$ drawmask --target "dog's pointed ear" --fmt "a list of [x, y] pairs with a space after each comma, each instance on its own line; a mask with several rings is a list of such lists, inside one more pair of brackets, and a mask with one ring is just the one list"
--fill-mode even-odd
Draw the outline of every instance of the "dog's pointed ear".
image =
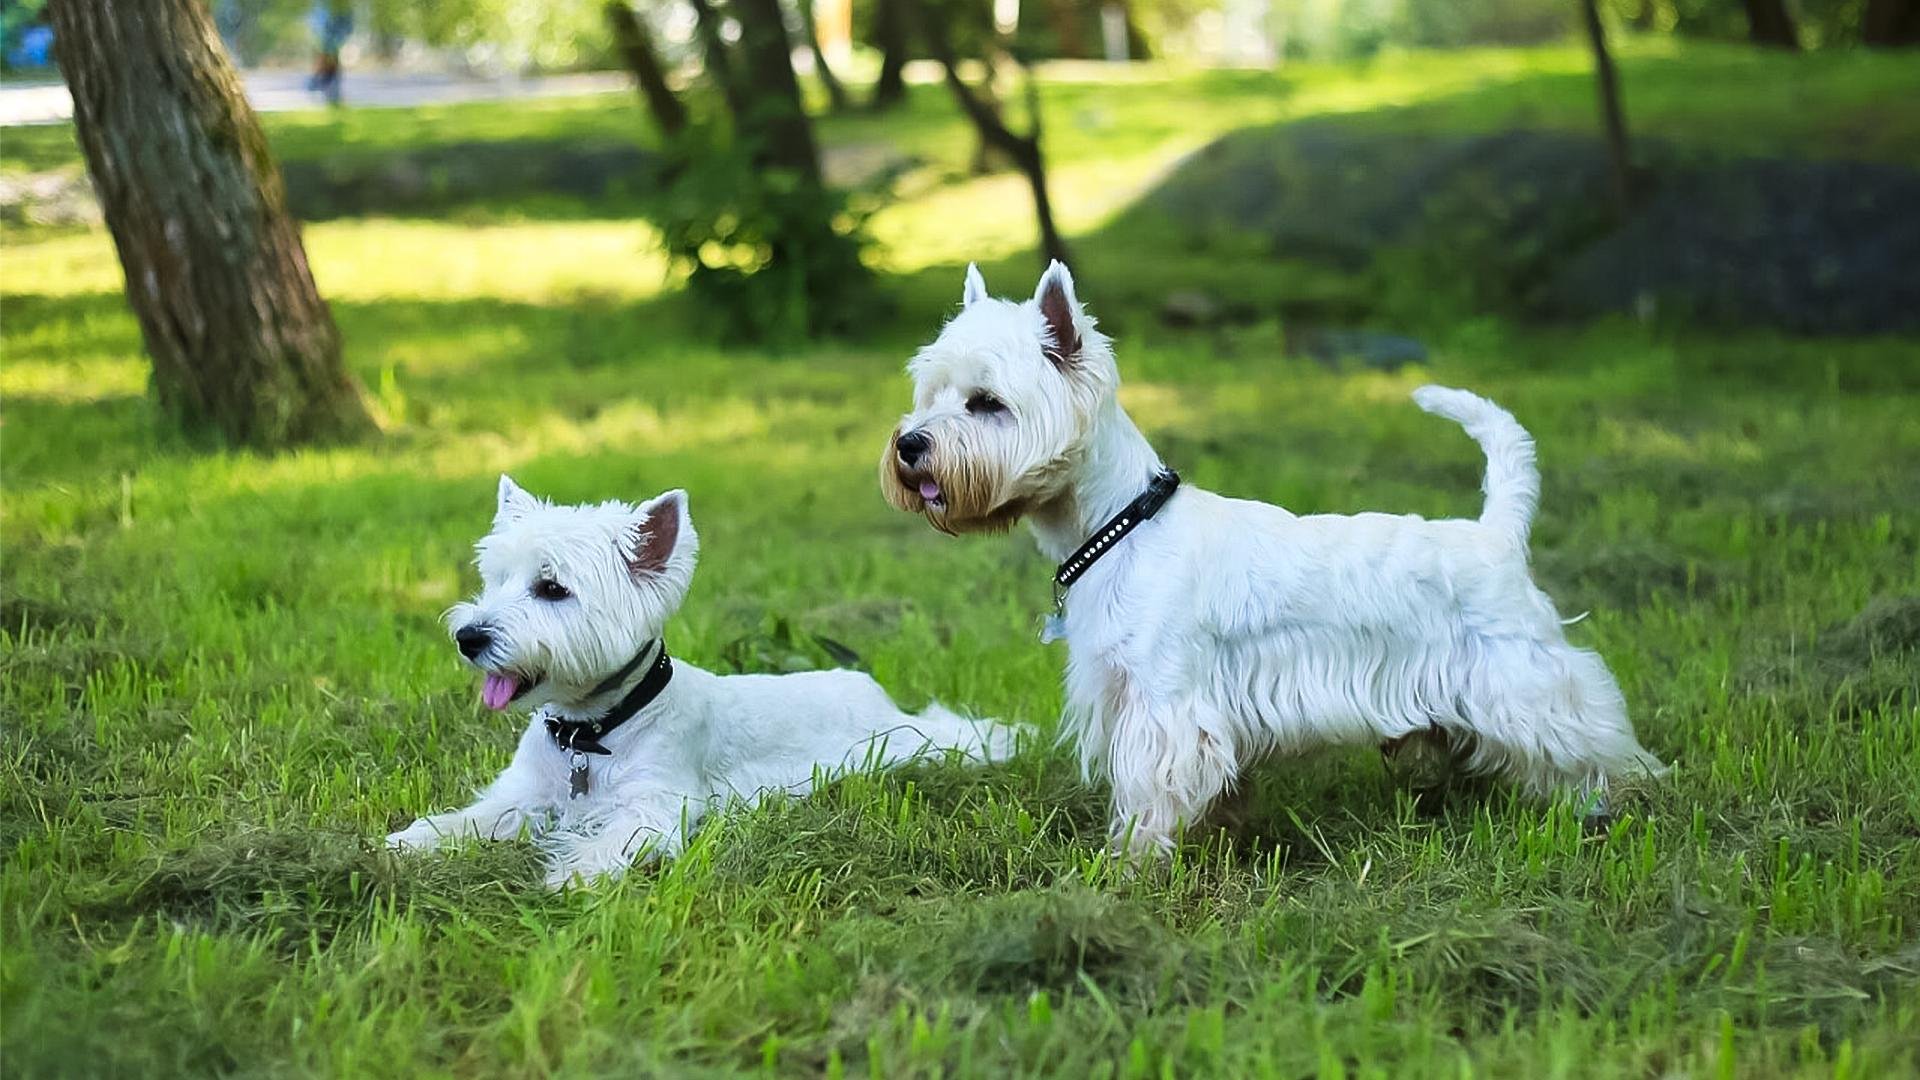
[[658, 496], [640, 506], [638, 519], [629, 532], [629, 549], [623, 552], [630, 571], [637, 581], [665, 575], [673, 563], [676, 553], [689, 546], [693, 536], [685, 490], [673, 489]]
[[966, 271], [962, 305], [963, 309], [988, 298], [989, 294], [983, 277], [975, 263], [969, 263]]
[[502, 524], [516, 520], [537, 507], [539, 502], [537, 498], [522, 488], [509, 475], [503, 474], [499, 478], [495, 524]]
[[1035, 294], [1035, 299], [1051, 338], [1045, 349], [1048, 358], [1063, 372], [1070, 370], [1078, 359], [1082, 344], [1079, 326], [1080, 308], [1075, 293], [1071, 274], [1063, 263], [1054, 259], [1040, 278]]

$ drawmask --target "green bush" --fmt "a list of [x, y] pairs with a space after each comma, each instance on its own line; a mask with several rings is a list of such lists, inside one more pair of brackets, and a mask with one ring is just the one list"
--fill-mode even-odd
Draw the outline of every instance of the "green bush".
[[672, 155], [671, 181], [655, 215], [669, 256], [687, 275], [690, 294], [725, 339], [779, 342], [846, 333], [873, 319], [878, 301], [872, 275], [860, 256], [870, 242], [866, 229], [870, 201], [812, 183], [793, 171], [759, 166], [749, 141], [721, 138], [713, 127], [698, 127], [682, 137]]

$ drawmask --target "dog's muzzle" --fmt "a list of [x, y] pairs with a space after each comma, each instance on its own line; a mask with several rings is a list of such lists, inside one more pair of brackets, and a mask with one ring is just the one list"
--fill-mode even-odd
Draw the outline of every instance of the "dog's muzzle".
[[895, 445], [896, 455], [900, 463], [905, 469], [917, 471], [921, 469], [932, 448], [932, 438], [923, 431], [917, 429], [905, 432], [898, 436]]
[[493, 633], [486, 627], [475, 623], [460, 627], [454, 634], [455, 641], [462, 655], [470, 661], [475, 661], [493, 644]]
[[945, 501], [940, 486], [927, 468], [933, 445], [933, 439], [924, 430], [914, 429], [899, 434], [895, 440], [894, 451], [898, 478], [903, 487], [918, 494], [929, 510], [939, 511], [945, 509]]

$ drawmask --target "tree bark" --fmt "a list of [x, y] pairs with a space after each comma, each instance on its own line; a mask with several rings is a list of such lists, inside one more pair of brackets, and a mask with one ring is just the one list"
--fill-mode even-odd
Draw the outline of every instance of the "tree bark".
[[1070, 265], [1069, 250], [1054, 221], [1047, 184], [1037, 86], [1030, 65], [1023, 64], [1030, 129], [1024, 136], [1009, 129], [995, 105], [964, 81], [958, 70], [958, 60], [941, 13], [922, 4], [916, 12], [930, 53], [942, 67], [944, 79], [963, 113], [970, 119], [982, 143], [1005, 155], [1027, 179], [1034, 201], [1043, 267], [1052, 259]]
[[696, 35], [700, 42], [707, 72], [719, 86], [732, 114], [738, 117], [745, 115], [750, 103], [733, 68], [731, 54], [721, 35], [721, 18], [709, 0], [689, 0], [696, 14]]
[[1624, 217], [1630, 208], [1633, 195], [1633, 176], [1626, 125], [1616, 75], [1597, 8], [1597, 0], [1581, 0], [1584, 27], [1594, 57], [1596, 84], [1610, 166], [1611, 195], [1616, 213]]
[[828, 96], [831, 112], [845, 112], [850, 106], [850, 100], [843, 85], [832, 71], [820, 43], [813, 0], [796, 0], [808, 49], [813, 60], [816, 74]]
[[607, 0], [605, 11], [622, 59], [635, 78], [644, 103], [664, 136], [671, 139], [683, 132], [687, 125], [687, 113], [683, 104], [667, 83], [664, 68], [647, 28], [626, 0]]
[[1868, 0], [1862, 20], [1862, 39], [1864, 44], [1879, 48], [1920, 46], [1920, 0]]
[[882, 52], [882, 65], [870, 97], [869, 107], [877, 111], [891, 108], [905, 101], [904, 69], [910, 48], [909, 18], [903, 7], [909, 0], [877, 0], [874, 29], [876, 41]]
[[373, 428], [358, 387], [345, 367], [338, 331], [316, 287], [264, 136], [221, 45], [207, 5], [196, 0], [54, 0], [49, 9], [60, 67], [73, 94], [75, 131], [123, 266], [127, 295], [153, 362], [153, 388], [161, 406], [189, 429], [216, 431], [233, 443], [267, 447], [356, 435]]
[[801, 83], [793, 75], [793, 42], [787, 38], [787, 24], [780, 14], [780, 0], [733, 0], [733, 17], [739, 18], [739, 81], [746, 106], [732, 117], [757, 142], [762, 165], [795, 171], [804, 183], [820, 187], [820, 150], [814, 146], [814, 130], [801, 103]]
[[791, 45], [778, 0], [734, 0], [733, 9], [742, 29], [737, 47], [742, 70], [738, 73], [747, 107], [736, 112], [736, 122], [757, 141], [762, 165], [795, 171], [803, 183], [822, 186], [818, 152], [791, 63]]
[[1743, 0], [1749, 23], [1750, 41], [1757, 45], [1795, 51], [1799, 48], [1796, 26], [1783, 0]]

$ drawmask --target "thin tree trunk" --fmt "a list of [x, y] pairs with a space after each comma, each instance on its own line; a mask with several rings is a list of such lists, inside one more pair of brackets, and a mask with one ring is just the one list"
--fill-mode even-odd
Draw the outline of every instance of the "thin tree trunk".
[[1862, 39], [1864, 44], [1879, 48], [1920, 46], [1920, 0], [1868, 0], [1862, 20]]
[[706, 70], [719, 85], [731, 113], [738, 117], [745, 116], [751, 104], [733, 70], [732, 57], [721, 35], [721, 18], [709, 0], [689, 0], [696, 14], [695, 31], [701, 44]]
[[667, 83], [664, 69], [647, 28], [626, 0], [607, 0], [605, 11], [622, 59], [635, 78], [645, 104], [663, 135], [670, 139], [682, 133], [687, 126], [687, 113], [683, 104]]
[[1797, 51], [1799, 46], [1795, 24], [1783, 0], [1743, 0], [1749, 21], [1750, 41], [1757, 45]]
[[902, 7], [912, 0], [877, 0], [874, 31], [876, 40], [882, 52], [882, 63], [879, 75], [872, 89], [869, 107], [877, 111], [894, 107], [905, 100], [904, 70], [910, 47], [909, 19]]
[[[1088, 44], [1082, 29], [1081, 14], [1072, 0], [1034, 0], [1042, 8], [1054, 33], [1055, 56], [1065, 59], [1085, 59], [1088, 55]], [[1023, 19], [1027, 5], [1023, 5], [1022, 11]]]
[[813, 0], [796, 0], [808, 49], [814, 62], [815, 72], [828, 96], [831, 111], [844, 113], [850, 106], [850, 100], [843, 85], [832, 71], [820, 43]]
[[340, 335], [314, 282], [263, 133], [222, 48], [207, 5], [196, 0], [54, 0], [49, 9], [60, 67], [73, 94], [75, 131], [123, 266], [127, 295], [153, 362], [153, 388], [162, 407], [190, 429], [212, 429], [232, 442], [267, 447], [360, 434], [373, 428], [359, 390], [343, 363]]
[[1616, 213], [1624, 217], [1630, 208], [1633, 195], [1633, 178], [1626, 125], [1616, 75], [1595, 0], [1581, 0], [1582, 14], [1588, 40], [1594, 56], [1596, 82], [1610, 166], [1611, 192]]
[[1030, 64], [1022, 63], [1021, 67], [1028, 114], [1028, 132], [1023, 142], [1027, 149], [1025, 156], [1015, 158], [1016, 162], [1028, 181], [1034, 202], [1043, 264], [1057, 261], [1065, 265], [1071, 265], [1069, 249], [1054, 220], [1048, 188], [1042, 144], [1041, 106], [1036, 78]]
[[1024, 64], [1030, 128], [1026, 135], [1015, 134], [1004, 122], [998, 109], [960, 77], [957, 58], [940, 12], [930, 11], [924, 4], [916, 12], [929, 50], [942, 68], [945, 81], [964, 114], [969, 118], [983, 143], [1004, 154], [1027, 178], [1034, 200], [1043, 267], [1049, 260], [1071, 263], [1068, 246], [1055, 225], [1048, 191], [1044, 155], [1041, 143], [1041, 117], [1036, 83], [1030, 67]]

